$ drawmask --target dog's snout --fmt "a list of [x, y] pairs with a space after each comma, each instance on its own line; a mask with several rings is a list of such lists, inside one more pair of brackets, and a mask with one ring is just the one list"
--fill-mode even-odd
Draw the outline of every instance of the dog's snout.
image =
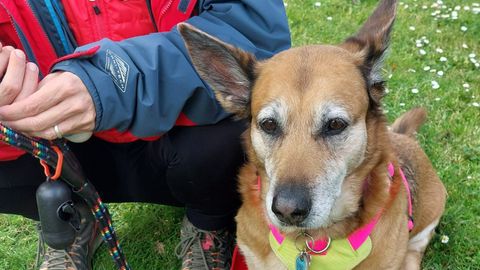
[[285, 184], [278, 187], [276, 189], [272, 204], [272, 210], [279, 220], [289, 225], [298, 225], [305, 220], [310, 212], [311, 208], [311, 201], [309, 193], [307, 188], [303, 185], [297, 184]]

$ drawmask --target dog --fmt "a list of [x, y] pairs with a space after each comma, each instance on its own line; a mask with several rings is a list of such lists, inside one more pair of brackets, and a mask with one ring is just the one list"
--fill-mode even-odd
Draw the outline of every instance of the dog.
[[236, 217], [237, 227], [237, 242], [250, 270], [257, 269], [419, 269], [424, 252], [444, 211], [446, 191], [429, 160], [415, 139], [416, 132], [425, 120], [426, 112], [420, 108], [413, 109], [396, 120], [389, 129], [380, 102], [386, 89], [380, 73], [395, 18], [396, 0], [383, 0], [358, 32], [338, 45], [313, 45], [294, 48], [282, 52], [265, 61], [257, 61], [253, 55], [223, 42], [185, 23], [178, 26], [194, 65], [202, 78], [211, 86], [220, 104], [239, 119], [245, 119], [250, 123], [242, 139], [249, 159], [239, 174], [239, 189], [243, 202]]

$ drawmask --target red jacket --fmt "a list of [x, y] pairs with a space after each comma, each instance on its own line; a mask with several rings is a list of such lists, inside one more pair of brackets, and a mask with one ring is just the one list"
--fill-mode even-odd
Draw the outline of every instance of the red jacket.
[[[177, 0], [129, 1], [106, 1], [98, 0], [94, 1], [62, 0], [64, 15], [73, 34], [78, 46], [94, 42], [106, 38], [117, 41], [132, 37], [144, 35], [155, 32], [169, 31], [173, 26], [191, 17], [197, 0], [185, 1]], [[45, 27], [35, 13], [34, 3], [24, 0], [0, 0], [0, 40], [3, 46], [9, 45], [19, 49], [25, 50], [21, 40], [27, 40], [33, 52], [29, 55], [34, 55], [36, 59], [27, 59], [36, 62], [39, 66], [41, 74], [46, 75], [53, 63], [57, 62], [62, 55], [55, 51], [47, 35]], [[138, 139], [128, 132], [120, 132], [113, 129], [96, 133], [97, 136], [108, 141], [119, 142], [130, 142]], [[11, 160], [17, 158], [25, 152], [0, 143], [0, 160]], [[182, 2], [186, 3], [182, 9], [178, 8]], [[159, 138], [157, 137], [143, 138], [147, 140]], [[22, 34], [19, 33], [18, 28], [22, 29]]]
[[[96, 110], [95, 136], [111, 142], [130, 142], [140, 138], [146, 140], [158, 138], [176, 125], [207, 125], [214, 124], [229, 116], [218, 103], [212, 90], [200, 77], [192, 65], [184, 43], [174, 25], [188, 19], [188, 23], [222, 40], [252, 53], [259, 59], [265, 59], [280, 51], [290, 47], [290, 35], [283, 0], [89, 0], [0, 0], [0, 41], [5, 45], [10, 45], [24, 50], [28, 59], [39, 66], [41, 75], [47, 75], [54, 62], [53, 71], [67, 71], [76, 74], [86, 86], [92, 98]], [[16, 159], [21, 152], [0, 144], [0, 160]], [[147, 35], [157, 31], [161, 33]]]

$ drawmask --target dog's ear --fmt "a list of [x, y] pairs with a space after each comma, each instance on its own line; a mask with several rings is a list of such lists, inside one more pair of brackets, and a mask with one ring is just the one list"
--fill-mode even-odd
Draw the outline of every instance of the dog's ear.
[[255, 78], [254, 69], [256, 61], [255, 57], [251, 54], [247, 53], [201, 31], [186, 23], [182, 23], [178, 25], [179, 31], [184, 40], [195, 68], [202, 78], [211, 86], [215, 93], [217, 99], [225, 110], [236, 115], [237, 118], [248, 118], [250, 115], [250, 104], [251, 88]]
[[378, 107], [384, 94], [384, 82], [382, 78], [381, 70], [384, 58], [389, 45], [390, 35], [395, 18], [397, 2], [396, 0], [383, 0], [356, 35], [349, 38], [340, 46], [358, 55], [361, 59], [359, 64], [367, 82], [371, 102]]

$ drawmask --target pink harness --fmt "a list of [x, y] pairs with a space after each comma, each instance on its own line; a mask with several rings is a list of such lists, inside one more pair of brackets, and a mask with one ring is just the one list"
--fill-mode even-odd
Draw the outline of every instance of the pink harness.
[[[370, 222], [356, 230], [347, 237], [348, 240], [353, 249], [356, 250], [364, 243], [371, 233], [375, 227], [384, 209], [381, 209]], [[413, 220], [413, 210], [411, 193], [409, 183], [400, 167], [399, 171], [401, 178], [407, 192], [408, 200], [408, 216], [409, 214], [408, 227], [409, 231], [413, 230], [414, 225]], [[317, 251], [323, 250], [329, 245], [328, 240], [324, 239], [320, 239], [315, 241], [311, 246], [312, 250]], [[269, 227], [274, 237], [280, 245], [286, 237], [272, 224], [269, 224]], [[393, 164], [389, 162], [388, 170], [390, 177], [393, 177], [395, 172]], [[257, 184], [259, 188], [261, 179], [259, 175], [257, 178]], [[325, 252], [320, 254], [326, 254]]]
[[[356, 230], [347, 237], [348, 241], [355, 251], [363, 245], [375, 227], [383, 211], [380, 211], [369, 223]], [[408, 228], [411, 232], [414, 226], [413, 219], [413, 210], [411, 192], [408, 182], [402, 170], [400, 168], [400, 175], [407, 192], [408, 200], [408, 213], [409, 217], [408, 224]], [[234, 252], [232, 259], [232, 265], [230, 270], [248, 270], [245, 259], [236, 246]], [[284, 241], [285, 237], [281, 233], [276, 227], [270, 224], [269, 227], [276, 241], [280, 244]], [[323, 250], [328, 244], [327, 240], [319, 239], [314, 242], [311, 246], [313, 250]], [[394, 168], [393, 164], [389, 163], [388, 170], [390, 177], [394, 177]], [[259, 175], [257, 178], [257, 184], [259, 190], [261, 186], [261, 179]], [[327, 251], [319, 254], [320, 255], [326, 255]]]

